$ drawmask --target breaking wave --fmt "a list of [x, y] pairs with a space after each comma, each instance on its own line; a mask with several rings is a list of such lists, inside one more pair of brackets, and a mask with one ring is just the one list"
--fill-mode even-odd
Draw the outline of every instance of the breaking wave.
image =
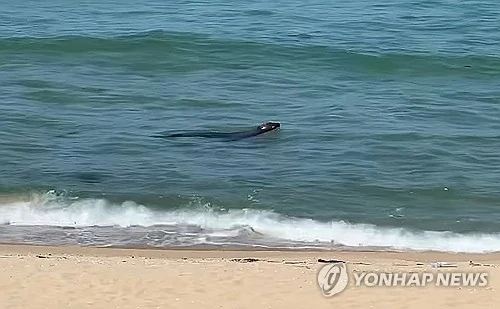
[[[88, 238], [86, 243], [91, 245], [100, 244], [127, 244], [127, 238], [130, 244], [147, 246], [153, 244], [157, 246], [182, 245], [186, 246], [203, 244], [264, 246], [271, 247], [338, 247], [366, 247], [388, 249], [448, 251], [453, 252], [490, 252], [498, 250], [499, 234], [461, 234], [449, 232], [425, 231], [412, 231], [400, 228], [391, 228], [365, 224], [353, 224], [342, 221], [321, 222], [310, 219], [287, 217], [270, 211], [250, 209], [217, 210], [207, 207], [190, 207], [167, 211], [149, 208], [131, 201], [122, 203], [112, 203], [104, 199], [84, 199], [61, 197], [50, 193], [21, 200], [3, 198], [0, 202], [0, 222], [6, 230], [0, 238], [8, 238], [8, 229], [24, 228], [37, 227], [37, 233], [43, 233], [42, 227], [63, 230], [73, 229], [85, 233], [86, 229], [98, 228], [123, 229], [117, 233], [107, 233], [109, 239], [98, 242]], [[151, 243], [151, 234], [171, 235], [167, 242], [164, 236]], [[140, 243], [140, 239], [149, 239], [148, 243]], [[130, 229], [134, 228], [139, 234], [134, 235]], [[43, 242], [50, 244], [50, 239], [46, 238]], [[30, 238], [25, 235], [23, 241]], [[130, 240], [135, 237], [135, 242]]]

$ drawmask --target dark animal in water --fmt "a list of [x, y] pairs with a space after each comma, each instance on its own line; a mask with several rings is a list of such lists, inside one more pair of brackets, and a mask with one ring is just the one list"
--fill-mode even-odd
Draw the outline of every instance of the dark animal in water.
[[188, 137], [214, 138], [220, 138], [233, 140], [242, 139], [259, 135], [268, 132], [272, 131], [276, 131], [280, 129], [280, 123], [276, 122], [266, 122], [261, 124], [250, 130], [233, 132], [194, 131], [188, 132], [181, 132], [169, 134], [157, 135], [152, 137], [165, 138]]

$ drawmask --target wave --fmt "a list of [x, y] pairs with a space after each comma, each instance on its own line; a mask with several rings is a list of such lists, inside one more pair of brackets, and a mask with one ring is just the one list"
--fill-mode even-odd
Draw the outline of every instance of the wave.
[[[250, 209], [218, 210], [203, 205], [193, 208], [186, 207], [170, 211], [156, 210], [134, 202], [112, 203], [104, 199], [84, 199], [61, 197], [52, 192], [23, 200], [0, 198], [0, 220], [4, 229], [20, 227], [55, 227], [75, 229], [88, 236], [88, 228], [107, 227], [114, 229], [121, 229], [120, 232], [107, 232], [108, 238], [103, 242], [102, 237], [97, 232], [87, 244], [120, 244], [151, 245], [151, 235], [162, 234], [160, 238], [155, 240], [155, 244], [166, 245], [223, 244], [256, 245], [264, 245], [272, 247], [286, 246], [290, 247], [305, 246], [319, 247], [384, 248], [407, 250], [429, 250], [455, 252], [492, 252], [498, 250], [500, 234], [461, 234], [449, 232], [427, 231], [413, 231], [401, 228], [393, 228], [364, 224], [353, 224], [342, 221], [321, 222], [310, 219], [287, 217], [270, 211]], [[131, 234], [131, 228], [139, 229], [143, 234]], [[25, 241], [30, 238], [25, 235], [13, 241]], [[9, 233], [3, 232], [0, 239], [8, 237]], [[44, 238], [41, 243], [50, 243], [49, 238]], [[36, 235], [40, 238], [43, 231], [37, 230]], [[60, 238], [69, 237], [68, 233]], [[30, 233], [25, 228], [23, 233]], [[101, 242], [96, 241], [100, 237]]]
[[402, 76], [458, 76], [474, 77], [500, 75], [500, 57], [492, 55], [453, 55], [416, 52], [406, 49], [387, 52], [376, 52], [313, 44], [281, 44], [273, 42], [263, 42], [216, 38], [194, 33], [182, 33], [163, 31], [152, 31], [143, 33], [134, 33], [127, 35], [108, 37], [85, 36], [35, 37], [14, 37], [0, 38], [0, 54], [17, 56], [28, 55], [56, 56], [60, 61], [62, 56], [70, 57], [79, 56], [74, 61], [91, 58], [96, 61], [107, 60], [107, 65], [128, 65], [151, 63], [148, 69], [153, 69], [157, 64], [170, 65], [174, 64], [183, 65], [183, 70], [198, 70], [217, 67], [240, 69], [286, 66], [296, 69], [300, 68], [345, 70], [349, 72], [353, 70], [368, 74], [396, 74]]

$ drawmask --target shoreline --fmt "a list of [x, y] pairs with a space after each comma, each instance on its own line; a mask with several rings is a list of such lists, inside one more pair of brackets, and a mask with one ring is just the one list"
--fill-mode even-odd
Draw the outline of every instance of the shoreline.
[[360, 255], [396, 257], [401, 256], [422, 257], [420, 256], [433, 257], [448, 257], [456, 260], [465, 258], [466, 256], [478, 259], [491, 258], [500, 259], [500, 251], [479, 253], [457, 252], [429, 250], [380, 249], [375, 248], [371, 249], [367, 248], [283, 248], [239, 246], [214, 246], [206, 245], [183, 247], [159, 247], [137, 246], [89, 246], [67, 245], [26, 244], [20, 243], [6, 243], [0, 242], [0, 253], [10, 251], [23, 253], [32, 252], [48, 252], [52, 251], [60, 254], [69, 253], [87, 254], [92, 255], [96, 254], [103, 255], [115, 254], [120, 257], [129, 253], [126, 252], [135, 252], [137, 255], [146, 257], [155, 256], [167, 257], [181, 255], [184, 253], [193, 254], [199, 257], [207, 256], [214, 257], [223, 257], [229, 254], [244, 255], [254, 255], [264, 256], [268, 254], [273, 255], [305, 256], [310, 255], [329, 255], [354, 256]]
[[343, 249], [339, 250], [331, 249], [320, 250], [310, 249], [275, 249], [271, 248], [261, 249], [248, 248], [244, 249], [203, 247], [164, 248], [150, 247], [110, 247], [66, 245], [56, 246], [52, 245], [0, 243], [0, 254], [18, 254], [22, 255], [37, 254], [48, 254], [61, 255], [68, 254], [92, 256], [117, 257], [134, 256], [148, 258], [181, 258], [185, 257], [196, 258], [224, 258], [233, 257], [237, 258], [248, 257], [258, 257], [262, 258], [269, 257], [311, 258], [316, 257], [326, 259], [332, 256], [357, 260], [362, 259], [405, 259], [428, 262], [445, 260], [455, 262], [486, 261], [496, 260], [500, 261], [500, 252], [484, 253], [451, 252], [433, 251], [378, 250], [351, 250]]

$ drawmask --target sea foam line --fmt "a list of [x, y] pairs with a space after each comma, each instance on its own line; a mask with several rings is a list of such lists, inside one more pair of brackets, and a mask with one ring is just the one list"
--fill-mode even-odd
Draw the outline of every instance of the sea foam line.
[[412, 231], [401, 228], [389, 228], [366, 224], [353, 224], [342, 221], [321, 222], [310, 219], [287, 217], [269, 211], [249, 209], [241, 209], [219, 212], [208, 209], [182, 209], [170, 211], [158, 211], [133, 202], [126, 202], [119, 204], [113, 204], [104, 199], [61, 200], [44, 196], [37, 196], [29, 201], [0, 201], [0, 223], [14, 225], [37, 225], [82, 227], [91, 226], [117, 226], [124, 227], [135, 226], [180, 225], [184, 224], [197, 226], [209, 233], [230, 233], [229, 231], [242, 226], [250, 227], [265, 237], [308, 243], [331, 243], [335, 245], [358, 247], [390, 247], [395, 249], [430, 250], [453, 252], [474, 252], [478, 253], [498, 251], [500, 240], [500, 234], [461, 234], [449, 232], [427, 231]]

